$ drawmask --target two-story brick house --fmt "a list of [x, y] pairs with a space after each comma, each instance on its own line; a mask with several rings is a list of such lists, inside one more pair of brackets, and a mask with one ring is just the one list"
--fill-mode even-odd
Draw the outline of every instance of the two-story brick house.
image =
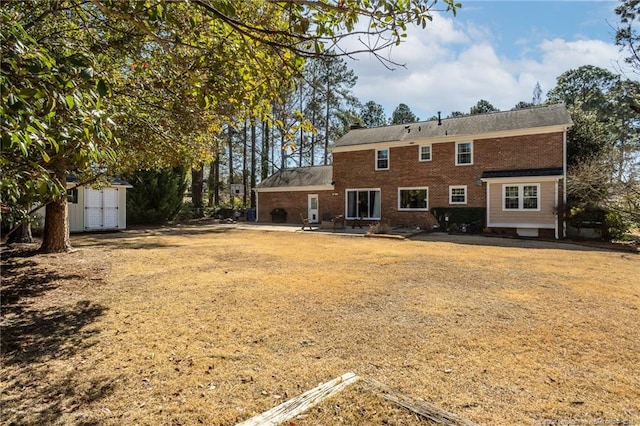
[[[563, 203], [566, 165], [566, 131], [573, 123], [563, 104], [533, 108], [374, 128], [354, 128], [339, 140], [332, 150], [333, 166], [311, 167], [280, 172], [261, 183], [256, 190], [258, 194], [258, 221], [269, 221], [269, 211], [277, 207], [289, 210], [288, 222], [299, 222], [301, 214], [318, 219], [325, 215], [345, 215], [347, 219], [361, 218], [366, 221], [385, 220], [395, 225], [426, 226], [428, 211], [470, 207], [483, 208], [486, 213], [484, 226], [489, 230], [510, 232], [528, 236], [563, 236], [562, 225], [557, 213]], [[293, 175], [307, 177], [305, 181], [292, 179]]]

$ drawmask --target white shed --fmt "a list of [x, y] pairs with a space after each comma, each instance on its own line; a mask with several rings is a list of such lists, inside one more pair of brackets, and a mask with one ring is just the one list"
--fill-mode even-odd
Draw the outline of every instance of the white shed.
[[[101, 188], [93, 188], [89, 186], [77, 186], [77, 179], [68, 176], [67, 191], [69, 230], [73, 233], [106, 230], [126, 229], [126, 189], [133, 187], [128, 183], [118, 179], [112, 179], [109, 185]], [[45, 208], [39, 210], [36, 214], [44, 218]]]

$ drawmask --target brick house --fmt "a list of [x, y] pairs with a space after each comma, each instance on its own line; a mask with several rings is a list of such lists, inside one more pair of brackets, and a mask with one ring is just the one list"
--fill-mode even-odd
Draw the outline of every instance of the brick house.
[[430, 223], [429, 215], [433, 214], [447, 226], [454, 224], [448, 220], [463, 212], [473, 211], [481, 214], [481, 227], [487, 231], [532, 236], [560, 237], [564, 235], [562, 222], [557, 213], [564, 202], [566, 167], [566, 132], [573, 123], [563, 104], [374, 128], [354, 128], [337, 141], [332, 151], [333, 165], [281, 171], [262, 182], [255, 190], [258, 194], [258, 221], [269, 221], [268, 212], [278, 207], [293, 211], [286, 222], [299, 223], [301, 214], [317, 222], [324, 216], [345, 215], [347, 219], [370, 221], [384, 220], [396, 225], [428, 227]]

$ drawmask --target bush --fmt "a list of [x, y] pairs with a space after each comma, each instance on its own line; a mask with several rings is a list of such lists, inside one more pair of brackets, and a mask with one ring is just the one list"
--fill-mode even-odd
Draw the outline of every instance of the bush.
[[184, 168], [178, 167], [171, 170], [156, 171], [152, 170], [139, 171], [125, 177], [134, 187], [127, 191], [127, 223], [132, 224], [161, 224], [173, 220], [183, 207], [184, 194], [187, 186]]
[[431, 213], [437, 218], [440, 230], [449, 231], [451, 228], [464, 229], [464, 232], [475, 233], [481, 232], [485, 228], [486, 213], [486, 209], [479, 207], [458, 207], [454, 208], [446, 207], [438, 207], [431, 209]]
[[619, 212], [611, 211], [606, 214], [604, 220], [603, 238], [605, 238], [608, 240], [622, 240], [628, 237], [630, 229], [629, 223], [625, 221]]

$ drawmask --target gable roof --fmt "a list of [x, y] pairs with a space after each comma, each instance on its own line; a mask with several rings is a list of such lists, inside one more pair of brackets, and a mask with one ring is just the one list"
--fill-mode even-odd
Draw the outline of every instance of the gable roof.
[[333, 174], [331, 165], [325, 166], [314, 166], [291, 169], [287, 169], [279, 171], [270, 176], [257, 185], [256, 191], [262, 191], [267, 192], [271, 189], [294, 191], [297, 189], [308, 189], [312, 187], [318, 189], [332, 189]]
[[508, 111], [442, 119], [440, 124], [435, 120], [373, 128], [361, 128], [351, 130], [336, 142], [335, 147], [339, 148], [367, 144], [404, 141], [408, 142], [418, 140], [435, 138], [458, 139], [462, 136], [473, 136], [491, 133], [518, 132], [522, 130], [521, 134], [530, 133], [535, 129], [542, 130], [555, 127], [559, 129], [570, 127], [573, 123], [564, 105], [560, 104]]

